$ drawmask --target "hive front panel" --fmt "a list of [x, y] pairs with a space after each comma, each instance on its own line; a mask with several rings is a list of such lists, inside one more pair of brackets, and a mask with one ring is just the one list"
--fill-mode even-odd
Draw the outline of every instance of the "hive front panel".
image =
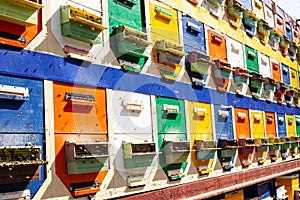
[[196, 151], [191, 153], [192, 162], [197, 169], [200, 175], [208, 174], [214, 170], [213, 162], [216, 157], [216, 153], [218, 149], [216, 145], [216, 141], [213, 135], [212, 125], [212, 121], [211, 104], [208, 104], [196, 102], [188, 102], [190, 127], [191, 149]]
[[100, 190], [100, 186], [104, 179], [109, 169], [109, 163], [110, 145], [108, 140], [107, 127], [106, 104], [106, 95], [105, 90], [98, 88], [94, 88], [81, 85], [76, 85], [59, 82], [53, 83], [54, 105], [55, 109], [54, 111], [55, 153], [56, 173], [70, 193], [73, 197], [95, 194]]
[[1, 105], [0, 109], [1, 117], [0, 124], [1, 128], [0, 133], [0, 150], [1, 154], [0, 161], [0, 192], [4, 199], [7, 193], [11, 193], [16, 198], [33, 198], [45, 180], [46, 166], [47, 162], [45, 158], [46, 149], [45, 148], [44, 112], [44, 86], [43, 81], [33, 79], [2, 75], [0, 77], [0, 99]]

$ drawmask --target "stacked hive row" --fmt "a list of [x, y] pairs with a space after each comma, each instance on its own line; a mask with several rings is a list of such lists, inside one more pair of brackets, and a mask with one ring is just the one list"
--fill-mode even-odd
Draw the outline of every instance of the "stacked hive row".
[[[154, 175], [159, 172], [160, 166], [166, 174], [161, 179], [177, 180], [196, 173], [203, 175], [217, 176], [227, 171], [239, 171], [299, 158], [300, 116], [291, 114], [277, 113], [259, 110], [250, 110], [243, 108], [181, 100], [116, 90], [112, 91], [99, 88], [95, 88], [58, 82], [53, 82], [53, 96], [47, 95], [46, 104], [54, 104], [55, 167], [57, 175], [74, 196], [92, 194], [99, 191], [99, 186], [103, 181], [110, 168], [117, 170], [120, 174], [125, 185], [131, 188], [150, 184]], [[1, 80], [8, 80], [1, 86], [3, 106], [1, 110], [8, 115], [1, 120], [4, 156], [1, 161], [3, 169], [14, 169], [3, 176], [11, 176], [11, 184], [26, 182], [36, 183], [41, 178], [25, 180], [17, 178], [11, 174], [17, 166], [25, 166], [19, 170], [27, 172], [30, 167], [42, 165], [36, 173], [41, 173], [45, 163], [42, 159], [42, 148], [38, 144], [43, 144], [37, 137], [44, 137], [33, 128], [43, 121], [43, 86], [35, 81], [17, 77], [3, 76]], [[22, 152], [16, 153], [8, 157], [10, 151], [35, 151], [39, 153], [32, 158], [25, 158]], [[112, 104], [107, 117], [107, 101]], [[37, 120], [35, 124], [27, 121], [33, 118]], [[35, 88], [39, 85], [39, 92], [35, 94]], [[14, 138], [19, 131], [18, 140], [9, 138]], [[39, 107], [31, 108], [39, 102]], [[31, 117], [32, 113], [36, 113], [36, 117]], [[13, 80], [15, 86], [10, 86]], [[27, 107], [33, 110], [23, 110]], [[8, 181], [2, 182], [8, 186]], [[110, 121], [110, 128], [106, 125]], [[109, 137], [107, 130], [111, 130]], [[49, 87], [48, 92], [52, 93]], [[33, 86], [31, 82], [36, 82]]]

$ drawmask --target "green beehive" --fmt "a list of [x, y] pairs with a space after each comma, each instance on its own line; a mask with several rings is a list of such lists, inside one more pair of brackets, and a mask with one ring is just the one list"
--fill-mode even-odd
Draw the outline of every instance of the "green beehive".
[[226, 150], [221, 150], [221, 157], [225, 157], [223, 158], [235, 156], [237, 149], [224, 149]]
[[262, 81], [256, 80], [252, 81], [251, 82], [250, 87], [253, 88], [257, 89], [261, 89], [262, 85]]
[[267, 35], [267, 37], [270, 33], [270, 29], [271, 29], [262, 19], [258, 21], [258, 32], [263, 35]]
[[103, 171], [107, 171], [108, 169], [108, 157], [104, 157], [102, 158], [95, 158], [77, 159], [72, 162], [67, 162], [67, 170], [68, 174], [79, 174], [96, 172]]
[[293, 60], [296, 56], [297, 50], [297, 47], [295, 43], [291, 43], [289, 47], [288, 51], [291, 57], [293, 57]]
[[241, 3], [236, 0], [227, 0], [226, 3], [227, 7], [227, 11], [229, 19], [229, 22], [233, 27], [238, 28], [240, 27], [243, 16], [243, 11], [245, 10], [241, 4]]
[[289, 50], [291, 53], [296, 54], [297, 50], [297, 46], [294, 45], [296, 44], [294, 44], [290, 46]]
[[281, 150], [285, 150], [291, 148], [291, 144], [289, 144], [285, 143], [281, 145]]
[[277, 50], [280, 40], [281, 35], [279, 31], [276, 29], [271, 29], [270, 32], [269, 39], [269, 43], [273, 49]]
[[145, 27], [145, 18], [143, 1], [139, 0], [108, 0], [108, 4], [109, 24], [109, 32], [111, 35], [114, 30], [113, 27], [124, 26], [125, 26], [138, 31], [143, 31], [143, 27]]
[[280, 150], [281, 148], [280, 149], [281, 145], [281, 142], [279, 137], [275, 137], [277, 138], [269, 138], [269, 141], [271, 145], [269, 147], [270, 152], [272, 150]]
[[250, 71], [248, 72], [255, 72], [259, 73], [259, 69], [258, 60], [257, 51], [247, 46], [245, 46], [246, 65], [248, 70]]
[[295, 116], [296, 131], [296, 135], [299, 136], [300, 136], [300, 116]]
[[273, 144], [275, 145], [271, 145], [269, 146], [269, 150], [280, 150], [280, 145], [278, 144]]
[[231, 67], [230, 63], [226, 62], [227, 61], [218, 60], [214, 60], [213, 71], [214, 69], [214, 76], [215, 78], [224, 79], [229, 79], [231, 75], [231, 72], [234, 71]]
[[249, 77], [251, 77], [251, 75], [249, 74], [247, 69], [240, 67], [234, 67], [234, 70], [236, 71], [233, 72], [234, 82], [235, 89], [237, 94], [241, 95], [245, 95], [247, 91], [249, 82]]
[[216, 151], [221, 148], [217, 148], [216, 145], [216, 141], [210, 140], [204, 141], [206, 140], [195, 140], [196, 152], [196, 159], [199, 160], [207, 160], [214, 159]]
[[239, 76], [234, 76], [234, 82], [237, 83], [243, 83], [248, 84], [249, 80], [249, 77], [245, 76], [243, 76], [237, 75]]
[[273, 43], [271, 44], [278, 43], [280, 42], [280, 36], [278, 36], [278, 35], [273, 33], [272, 31], [269, 36], [269, 41]]
[[158, 133], [186, 133], [186, 127], [185, 118], [184, 103], [182, 100], [172, 99], [168, 98], [156, 97], [156, 101], [157, 121]]
[[291, 148], [291, 137], [285, 136], [287, 137], [280, 137], [280, 138], [282, 145], [281, 146], [281, 150], [285, 150]]
[[165, 158], [166, 164], [182, 163], [187, 161], [187, 158], [190, 152], [190, 143], [186, 141], [164, 141], [164, 145], [163, 147]]
[[4, 0], [0, 1], [0, 16], [1, 20], [5, 21], [24, 26], [29, 25], [37, 25], [38, 22], [37, 17], [38, 19], [37, 13], [38, 9], [42, 8], [42, 5], [32, 2], [24, 2], [20, 1], [16, 2], [16, 1], [15, 1]]
[[256, 27], [257, 25], [257, 21], [249, 17], [248, 17], [244, 18], [245, 25], [246, 24], [251, 27]]
[[[185, 176], [184, 175], [183, 173], [187, 165], [188, 161], [187, 159], [189, 155], [190, 151], [190, 147], [189, 142], [186, 141], [186, 133], [182, 134], [173, 134], [167, 133], [165, 134], [158, 134], [158, 147], [160, 152], [159, 161], [160, 159], [160, 164], [170, 180], [175, 180], [180, 179]], [[172, 171], [181, 172], [181, 173], [173, 175], [170, 175]]]
[[295, 148], [299, 147], [299, 142], [295, 142], [291, 143], [291, 148]]
[[61, 25], [62, 35], [65, 36], [84, 42], [92, 44], [98, 44], [102, 42], [102, 38], [100, 33], [103, 32], [101, 31], [107, 28], [102, 25], [102, 17], [86, 12], [85, 10], [72, 7], [69, 5], [65, 5], [67, 6], [62, 6], [60, 7], [61, 15]]
[[210, 67], [213, 63], [210, 60], [210, 56], [204, 53], [197, 51], [189, 51], [188, 58], [188, 62], [190, 62], [190, 71], [197, 74], [207, 74]]
[[257, 73], [253, 72], [251, 73], [252, 77], [250, 79], [250, 90], [252, 94], [253, 98], [260, 98], [264, 80], [263, 79], [261, 75]]
[[69, 142], [70, 141], [65, 141], [65, 157], [67, 164], [67, 173], [70, 174], [79, 174], [96, 172], [103, 171], [107, 171], [108, 169], [108, 156], [109, 158], [108, 149], [108, 143], [106, 142], [79, 143]]
[[272, 101], [273, 97], [274, 97], [274, 93], [276, 89], [276, 84], [274, 79], [266, 77], [267, 78], [264, 78], [265, 81], [263, 85], [264, 87], [265, 95], [266, 95], [265, 97], [267, 101]]
[[170, 51], [171, 50], [173, 54], [180, 56], [184, 56], [186, 54], [183, 51], [183, 46], [180, 45], [176, 43], [166, 40], [157, 40], [155, 46], [156, 44], [156, 49], [158, 53], [163, 53], [167, 51]]
[[219, 144], [220, 149], [221, 147], [220, 154], [221, 158], [230, 158], [234, 156], [235, 156], [237, 148], [238, 148], [237, 140], [233, 139], [220, 139]]
[[[113, 37], [117, 43], [115, 51], [116, 56], [120, 59], [125, 61], [120, 61], [122, 67], [127, 70], [136, 72], [140, 72], [144, 63], [144, 62], [148, 56], [147, 48], [151, 43], [147, 41], [147, 37], [146, 33], [132, 29], [128, 27], [121, 25], [123, 26], [118, 26], [114, 27], [115, 31], [115, 36]], [[131, 62], [132, 64], [128, 63]]]
[[146, 167], [150, 166], [154, 164], [153, 160], [156, 154], [155, 149], [155, 143], [144, 143], [134, 144], [131, 142], [123, 142], [122, 145], [123, 154], [124, 162], [124, 168], [139, 168]]
[[197, 151], [196, 154], [196, 159], [199, 160], [205, 160], [214, 159], [216, 150], [208, 150], [204, 151]]
[[264, 146], [256, 147], [256, 150], [254, 151], [259, 152], [266, 152], [268, 150], [268, 146], [266, 145], [262, 145]]
[[247, 10], [243, 12], [243, 17], [244, 17], [243, 19], [245, 24], [250, 27], [252, 28], [257, 27], [257, 23], [258, 19], [255, 15], [255, 14], [248, 10]]
[[294, 147], [295, 148], [299, 147], [299, 136], [291, 136], [291, 149], [292, 147], [291, 151]]
[[108, 0], [109, 27], [110, 41], [110, 46], [116, 57], [119, 61], [122, 68], [126, 70], [136, 72], [140, 72], [142, 68], [147, 60], [149, 53], [145, 50], [151, 43], [147, 41], [147, 36], [145, 32], [143, 32], [143, 27], [145, 27], [145, 22], [144, 5], [143, 1], [139, 0]]
[[274, 92], [276, 88], [276, 85], [272, 84], [264, 84], [264, 90], [273, 91]]
[[243, 16], [243, 10], [241, 10], [238, 8], [234, 6], [229, 6], [228, 9], [228, 14], [233, 17], [238, 18], [242, 18]]
[[231, 74], [231, 71], [223, 69], [219, 69], [215, 68], [215, 72], [214, 73], [216, 78], [222, 78], [229, 79]]
[[271, 27], [269, 26], [267, 22], [262, 19], [261, 19], [258, 21], [258, 25], [257, 30], [259, 34], [259, 37], [262, 43], [265, 44], [267, 43], [269, 38], [270, 32]]
[[136, 31], [127, 27], [123, 26], [117, 26], [119, 27], [115, 27], [117, 40], [118, 42], [118, 49], [119, 53], [123, 54], [127, 54], [133, 56], [141, 58], [145, 58], [149, 55], [145, 52], [146, 48], [152, 43], [147, 42], [147, 34], [139, 31]]
[[289, 48], [290, 44], [290, 40], [285, 36], [282, 36], [280, 39], [280, 46], [285, 48]]

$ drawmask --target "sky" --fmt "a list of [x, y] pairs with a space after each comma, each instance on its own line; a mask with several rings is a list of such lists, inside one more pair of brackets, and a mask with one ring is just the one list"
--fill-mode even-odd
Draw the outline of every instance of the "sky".
[[275, 2], [284, 10], [294, 19], [300, 19], [300, 0], [272, 0]]

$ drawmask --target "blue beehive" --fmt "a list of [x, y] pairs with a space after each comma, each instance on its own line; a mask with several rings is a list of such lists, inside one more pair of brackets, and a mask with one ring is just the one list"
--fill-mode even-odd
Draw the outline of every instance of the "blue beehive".
[[[29, 190], [30, 192], [30, 196], [33, 197], [45, 179], [45, 158], [44, 154], [45, 150], [44, 139], [44, 105], [43, 101], [44, 97], [43, 92], [43, 81], [0, 75], [0, 100], [1, 104], [0, 109], [0, 147], [3, 157], [0, 158], [0, 192], [22, 191]], [[8, 170], [12, 168], [15, 170]]]
[[282, 70], [282, 80], [285, 84], [290, 85], [290, 71], [288, 66], [284, 64], [281, 64]]
[[214, 105], [215, 128], [216, 132], [216, 138], [218, 147], [222, 148], [223, 149], [218, 151], [218, 156], [221, 163], [224, 171], [228, 171], [232, 169], [235, 166], [233, 166], [235, 158], [236, 153], [237, 143], [236, 139], [234, 139], [233, 129], [232, 108], [227, 106], [219, 105]]
[[288, 152], [290, 145], [289, 143], [285, 143], [285, 139], [287, 136], [286, 124], [285, 115], [280, 113], [277, 113], [277, 121], [276, 119], [277, 125], [277, 133], [278, 137], [280, 137], [281, 142], [281, 146], [280, 151], [282, 159], [286, 159], [288, 155]]
[[210, 57], [206, 53], [206, 46], [204, 26], [203, 23], [197, 21], [183, 14], [182, 18], [183, 30], [184, 46], [184, 50], [188, 55], [186, 59], [186, 68], [188, 73], [191, 78], [192, 82], [196, 85], [200, 86], [204, 86], [207, 78], [207, 74], [209, 70], [210, 64]]

